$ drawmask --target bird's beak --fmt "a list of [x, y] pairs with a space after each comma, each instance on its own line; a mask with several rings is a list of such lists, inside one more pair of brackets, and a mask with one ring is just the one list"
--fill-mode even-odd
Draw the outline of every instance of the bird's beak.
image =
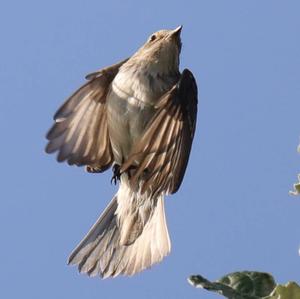
[[179, 26], [175, 29], [171, 31], [171, 36], [175, 36], [179, 37], [183, 26], [181, 26], [183, 25]]

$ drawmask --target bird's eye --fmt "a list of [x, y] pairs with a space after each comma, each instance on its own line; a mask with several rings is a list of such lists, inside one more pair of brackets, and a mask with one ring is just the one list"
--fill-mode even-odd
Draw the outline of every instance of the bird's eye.
[[156, 35], [154, 33], [150, 38], [150, 42], [152, 42], [156, 39]]

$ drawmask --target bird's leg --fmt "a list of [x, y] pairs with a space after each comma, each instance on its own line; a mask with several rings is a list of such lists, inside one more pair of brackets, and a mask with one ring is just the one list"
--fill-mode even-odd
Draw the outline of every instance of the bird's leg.
[[111, 179], [111, 183], [114, 183], [116, 185], [118, 180], [120, 180], [121, 173], [120, 172], [120, 165], [116, 164], [114, 164], [112, 169], [113, 171], [113, 175]]

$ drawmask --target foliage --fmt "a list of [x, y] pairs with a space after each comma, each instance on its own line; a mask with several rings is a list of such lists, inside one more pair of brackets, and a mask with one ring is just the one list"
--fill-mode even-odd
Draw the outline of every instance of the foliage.
[[[295, 183], [293, 186], [294, 190], [289, 192], [292, 195], [300, 195], [300, 174], [298, 174], [298, 183]], [[297, 149], [297, 150], [300, 154], [300, 144]]]
[[298, 183], [295, 183], [293, 186], [294, 190], [289, 192], [291, 195], [300, 195], [300, 174], [298, 174]]
[[231, 273], [214, 282], [212, 282], [199, 275], [190, 276], [188, 280], [190, 284], [198, 288], [203, 288], [207, 290], [216, 292], [229, 299], [300, 299], [300, 286], [294, 282], [289, 282], [285, 285], [277, 285], [274, 279], [269, 273], [245, 271], [242, 272], [237, 272]]

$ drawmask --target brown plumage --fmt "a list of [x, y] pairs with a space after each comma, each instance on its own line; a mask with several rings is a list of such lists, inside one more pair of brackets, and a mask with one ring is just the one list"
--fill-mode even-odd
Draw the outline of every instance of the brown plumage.
[[114, 165], [114, 179], [120, 178], [119, 190], [92, 228], [72, 253], [69, 259], [69, 264], [77, 264], [80, 272], [93, 276], [112, 277], [122, 274], [131, 275], [149, 267], [163, 259], [170, 251], [170, 242], [164, 212], [164, 195], [176, 192], [182, 183], [189, 157], [195, 130], [197, 111], [197, 86], [192, 73], [186, 69], [180, 75], [179, 68], [179, 56], [181, 48], [180, 34], [181, 26], [173, 30], [162, 30], [150, 36], [148, 40], [132, 57], [112, 66], [93, 73], [87, 76], [88, 82], [75, 92], [57, 112], [54, 117], [55, 122], [47, 135], [49, 141], [45, 151], [49, 153], [58, 152], [57, 160], [80, 166], [85, 165], [88, 172], [101, 172]]

